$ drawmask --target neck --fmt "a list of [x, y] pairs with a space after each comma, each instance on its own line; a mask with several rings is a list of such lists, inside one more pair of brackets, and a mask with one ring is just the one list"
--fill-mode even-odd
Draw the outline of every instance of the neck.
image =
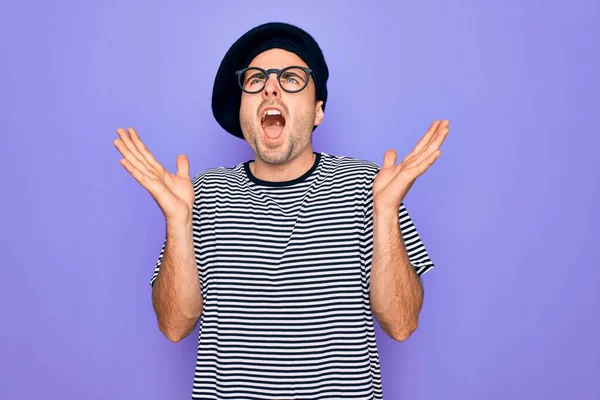
[[309, 170], [313, 166], [315, 159], [315, 154], [314, 154], [311, 146], [308, 146], [302, 153], [283, 164], [270, 164], [263, 161], [257, 156], [255, 161], [250, 163], [250, 169], [253, 175], [257, 178], [264, 181], [281, 182], [293, 180], [301, 176]]

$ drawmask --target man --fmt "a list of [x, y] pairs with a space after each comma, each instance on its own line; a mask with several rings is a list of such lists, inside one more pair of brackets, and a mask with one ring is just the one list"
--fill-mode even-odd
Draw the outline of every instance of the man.
[[122, 165], [154, 198], [166, 217], [166, 238], [151, 279], [153, 304], [161, 331], [175, 343], [190, 334], [199, 320], [200, 328], [192, 399], [383, 399], [379, 363], [372, 315], [389, 337], [403, 342], [416, 329], [424, 295], [419, 275], [434, 267], [402, 201], [413, 183], [440, 155], [439, 149], [448, 132], [448, 121], [435, 121], [411, 153], [398, 165], [395, 151], [385, 152], [381, 169], [374, 163], [312, 151], [311, 134], [324, 118], [329, 71], [319, 46], [308, 33], [289, 24], [270, 23], [253, 28], [232, 45], [222, 61], [214, 83], [212, 108], [215, 118], [226, 131], [249, 142], [256, 158], [229, 168], [212, 168], [190, 178], [188, 159], [181, 154], [177, 159], [177, 174], [169, 173], [156, 161], [133, 129], [119, 129], [115, 144], [123, 156]]

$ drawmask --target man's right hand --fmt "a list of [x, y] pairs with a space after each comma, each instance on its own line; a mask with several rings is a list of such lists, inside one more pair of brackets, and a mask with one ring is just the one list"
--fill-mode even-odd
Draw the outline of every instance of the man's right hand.
[[131, 128], [127, 130], [120, 128], [116, 130], [120, 138], [114, 140], [114, 144], [123, 157], [119, 162], [152, 196], [162, 211], [168, 223], [185, 224], [191, 223], [192, 217], [192, 209], [195, 195], [189, 172], [189, 161], [185, 155], [179, 155], [176, 161], [177, 173], [173, 174], [167, 171], [153, 156], [143, 143], [135, 130]]

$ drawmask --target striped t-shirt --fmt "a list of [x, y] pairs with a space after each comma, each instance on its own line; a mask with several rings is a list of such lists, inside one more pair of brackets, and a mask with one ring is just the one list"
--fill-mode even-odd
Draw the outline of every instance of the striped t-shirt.
[[[315, 152], [316, 158], [313, 167], [299, 178], [285, 182], [264, 182], [253, 176], [247, 162], [228, 168], [211, 168], [197, 175], [193, 180], [196, 196], [193, 212], [193, 238], [203, 301], [203, 310], [200, 320], [197, 359], [191, 399], [311, 399], [383, 399], [380, 368], [369, 296], [370, 270], [373, 247], [373, 231], [372, 182], [379, 169], [376, 163]], [[403, 203], [399, 211], [399, 222], [410, 261], [419, 275], [434, 267]], [[151, 280], [151, 286], [158, 275], [164, 248], [164, 243]]]

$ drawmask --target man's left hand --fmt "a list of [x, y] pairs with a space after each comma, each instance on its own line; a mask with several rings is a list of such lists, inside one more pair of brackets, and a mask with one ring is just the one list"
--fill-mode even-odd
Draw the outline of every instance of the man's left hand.
[[440, 147], [449, 133], [449, 120], [440, 121], [436, 120], [432, 124], [429, 129], [407, 157], [400, 164], [395, 165], [397, 157], [396, 150], [389, 150], [385, 152], [383, 164], [374, 181], [373, 186], [374, 205], [375, 210], [397, 212], [406, 195], [416, 180], [420, 176], [438, 159], [441, 154]]

